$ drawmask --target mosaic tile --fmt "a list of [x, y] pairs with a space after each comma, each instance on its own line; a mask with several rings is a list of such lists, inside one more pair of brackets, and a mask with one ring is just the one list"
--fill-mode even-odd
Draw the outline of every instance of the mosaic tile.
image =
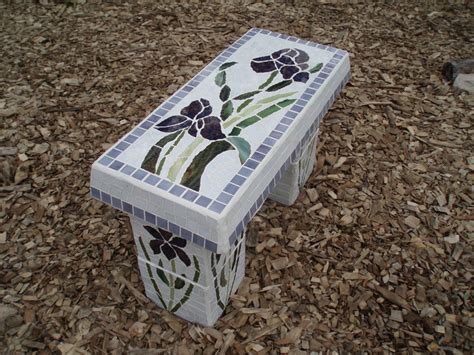
[[[318, 125], [313, 125], [317, 112], [311, 120], [304, 109], [307, 105], [322, 101], [321, 112], [328, 110], [331, 104], [326, 98], [335, 98], [336, 92], [344, 86], [349, 69], [348, 54], [326, 45], [321, 45], [265, 30], [253, 29], [232, 45], [168, 100], [155, 110], [127, 135], [100, 158], [93, 168], [91, 196], [98, 198], [100, 194], [103, 201], [145, 220], [156, 216], [156, 223], [168, 229], [173, 224], [181, 230], [204, 237], [201, 247], [211, 246], [219, 251], [227, 250], [235, 231], [244, 227], [242, 221], [248, 221], [279, 181], [285, 178], [285, 172], [302, 152], [310, 139], [308, 131], [316, 129]], [[234, 75], [242, 75], [246, 71], [258, 79], [258, 85], [253, 81], [233, 81]], [[155, 149], [152, 165], [143, 166], [144, 157], [150, 149]], [[134, 196], [150, 196], [150, 201], [137, 201]], [[239, 196], [246, 196], [243, 202], [233, 200], [239, 191]], [[287, 137], [292, 132], [291, 139], [282, 144], [276, 144]], [[217, 235], [216, 230], [226, 230], [229, 235]], [[107, 169], [116, 173], [106, 179]], [[249, 196], [250, 187], [259, 193]], [[293, 61], [291, 65], [280, 65], [289, 59]], [[126, 183], [133, 184], [135, 191], [127, 188]], [[273, 179], [262, 166], [275, 174]], [[216, 162], [224, 165], [225, 175]], [[99, 190], [111, 196], [101, 195]], [[238, 205], [238, 213], [232, 213]], [[118, 180], [117, 173], [124, 175]], [[208, 86], [211, 90], [200, 90]], [[94, 176], [100, 176], [96, 182]]]

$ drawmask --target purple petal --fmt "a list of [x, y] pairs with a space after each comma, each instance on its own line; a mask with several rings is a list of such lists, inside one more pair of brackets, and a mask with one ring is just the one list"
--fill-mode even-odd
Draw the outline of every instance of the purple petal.
[[164, 240], [164, 239], [160, 232], [156, 229], [150, 226], [144, 226], [144, 227], [147, 231], [149, 233], [155, 238], [160, 240]]
[[194, 122], [190, 128], [189, 128], [187, 132], [194, 137], [196, 137], [198, 132], [197, 129], [197, 122]]
[[264, 56], [260, 57], [252, 59], [252, 61], [259, 62], [272, 61], [272, 60], [271, 56]]
[[191, 125], [191, 121], [186, 117], [185, 116], [175, 115], [177, 116], [172, 116], [158, 123], [155, 127], [158, 130], [164, 132], [175, 132], [182, 129], [189, 127]]
[[203, 119], [204, 123], [204, 127], [200, 132], [202, 137], [207, 138], [205, 139], [213, 140], [222, 139], [226, 137], [222, 132], [221, 126], [221, 122], [219, 118], [212, 116], [210, 116]]
[[297, 66], [301, 69], [299, 70], [302, 70], [303, 71], [308, 69], [309, 67], [309, 65], [305, 63], [306, 64], [301, 64]]
[[[204, 114], [208, 115], [212, 112], [212, 108], [210, 106], [209, 101], [208, 101], [204, 99], [199, 99], [201, 100], [197, 100], [193, 101], [187, 106], [182, 109], [180, 113], [185, 116], [189, 118], [194, 119], [198, 118]], [[206, 114], [205, 114], [206, 112], [210, 112]]]
[[295, 59], [296, 63], [301, 64], [307, 62], [309, 60], [309, 56], [308, 55], [305, 51], [298, 49], [295, 50], [298, 51], [298, 55]]
[[151, 249], [153, 250], [154, 254], [160, 254], [161, 250], [161, 246], [163, 245], [164, 241], [156, 239], [152, 239], [149, 244]]
[[254, 71], [258, 73], [266, 72], [270, 72], [276, 69], [276, 68], [275, 64], [273, 60], [269, 61], [261, 62], [256, 62], [252, 60], [251, 62], [251, 66]]
[[180, 248], [184, 248], [186, 245], [187, 241], [185, 239], [174, 236], [169, 242], [172, 245]]
[[290, 65], [294, 65], [295, 63], [293, 59], [291, 57], [287, 56], [283, 56], [276, 60], [279, 62], [283, 64]]
[[295, 74], [299, 72], [299, 69], [295, 66], [285, 66], [281, 68], [280, 67], [280, 72], [282, 75], [284, 79], [288, 79], [292, 77]]
[[309, 78], [309, 73], [307, 72], [301, 72], [297, 74], [293, 77], [293, 80], [297, 82], [301, 82], [306, 83]]
[[169, 261], [175, 258], [176, 257], [176, 253], [174, 249], [167, 243], [165, 243], [161, 248], [162, 251]]
[[170, 232], [163, 229], [159, 228], [159, 232], [161, 233], [162, 237], [165, 241], [169, 241], [172, 237], [174, 235]]
[[203, 107], [202, 111], [196, 116], [196, 120], [197, 119], [208, 116], [212, 113], [212, 108], [210, 105], [209, 101], [205, 99], [200, 99], [201, 102]]
[[190, 266], [191, 262], [190, 258], [187, 255], [182, 249], [175, 248], [175, 252], [176, 252], [179, 258], [186, 266]]
[[279, 58], [282, 55], [287, 54], [290, 50], [289, 48], [285, 48], [285, 49], [280, 50], [273, 53], [272, 53], [271, 57], [275, 59]]

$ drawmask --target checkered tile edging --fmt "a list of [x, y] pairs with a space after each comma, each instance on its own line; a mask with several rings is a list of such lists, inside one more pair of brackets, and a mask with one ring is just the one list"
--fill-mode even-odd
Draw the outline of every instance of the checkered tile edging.
[[[181, 198], [216, 213], [220, 214], [230, 202], [237, 192], [270, 151], [277, 141], [281, 139], [297, 116], [304, 108], [331, 73], [347, 52], [328, 46], [286, 35], [262, 29], [253, 28], [224, 51], [182, 88], [158, 108], [137, 127], [108, 151], [104, 156], [99, 159], [100, 164], [169, 193], [176, 197]], [[121, 153], [124, 151], [157, 122], [163, 117], [204, 79], [212, 73], [217, 67], [221, 65], [239, 48], [258, 33], [284, 39], [289, 41], [314, 47], [334, 53], [333, 57], [318, 74], [314, 80], [287, 112], [280, 122], [246, 162], [219, 195], [214, 199], [208, 197], [144, 170], [124, 163], [119, 160]]]
[[[97, 189], [93, 187], [91, 189], [91, 195], [95, 198], [118, 209], [143, 220], [148, 223], [155, 225], [198, 245], [213, 252], [217, 252], [217, 244], [184, 228], [128, 203]], [[273, 188], [274, 188], [281, 178], [283, 173], [289, 166], [293, 162], [300, 156], [301, 152], [318, 128], [322, 119], [326, 114], [338, 95], [350, 78], [350, 74], [348, 73], [336, 90], [325, 104], [323, 109], [315, 119], [310, 128], [306, 133], [293, 152], [283, 165], [267, 187], [247, 213], [242, 221], [240, 221], [234, 231], [229, 238], [229, 244], [232, 245], [242, 234], [242, 232], [251, 219], [261, 207]]]

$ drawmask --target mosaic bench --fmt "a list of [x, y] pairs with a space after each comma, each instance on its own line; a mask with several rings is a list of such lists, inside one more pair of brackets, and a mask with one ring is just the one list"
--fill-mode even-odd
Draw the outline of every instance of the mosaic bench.
[[245, 273], [245, 228], [268, 196], [285, 204], [292, 204], [312, 170], [320, 121], [348, 80], [350, 71], [348, 52], [262, 29], [252, 29], [224, 51], [191, 80], [102, 155], [91, 167], [91, 196], [130, 215], [138, 256], [138, 263], [147, 296], [159, 306], [185, 319], [208, 326], [212, 326], [224, 310], [231, 296], [237, 289]]

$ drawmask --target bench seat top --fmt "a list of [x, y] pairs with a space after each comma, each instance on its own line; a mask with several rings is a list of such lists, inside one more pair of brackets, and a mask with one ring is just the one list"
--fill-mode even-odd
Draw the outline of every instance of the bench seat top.
[[338, 49], [262, 29], [253, 28], [224, 51], [194, 77], [102, 155], [91, 167], [91, 195], [111, 206], [175, 234], [214, 252], [227, 252], [238, 240], [246, 225], [258, 210], [284, 171], [316, 131], [322, 118], [350, 76], [349, 53]]

